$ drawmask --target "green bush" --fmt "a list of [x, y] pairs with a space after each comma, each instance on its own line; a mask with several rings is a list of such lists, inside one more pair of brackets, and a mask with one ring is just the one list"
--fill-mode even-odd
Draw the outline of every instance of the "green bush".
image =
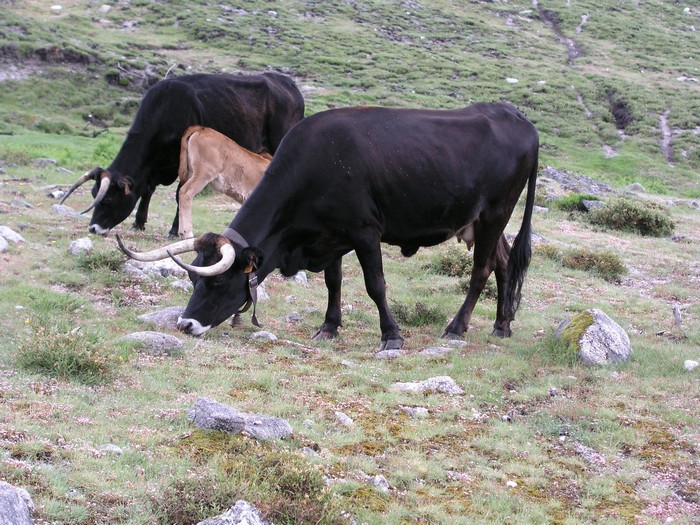
[[243, 499], [251, 502], [275, 523], [306, 525], [323, 523], [329, 525], [339, 524], [338, 513], [331, 493], [325, 483], [322, 471], [309, 463], [300, 455], [289, 452], [276, 450], [272, 445], [241, 436], [218, 432], [194, 431], [177, 445], [181, 452], [193, 458], [198, 464], [198, 468], [188, 474], [188, 478], [171, 480], [153, 501], [158, 523], [165, 525], [190, 525], [220, 513], [231, 507], [237, 499]]
[[576, 248], [568, 249], [563, 251], [551, 244], [545, 243], [535, 247], [535, 253], [557, 262], [567, 268], [585, 271], [592, 273], [610, 282], [618, 282], [622, 276], [627, 274], [628, 270], [620, 258], [614, 253], [605, 251], [599, 252], [593, 252], [589, 250], [581, 248]]
[[459, 246], [451, 245], [444, 251], [439, 252], [433, 255], [430, 266], [430, 269], [435, 273], [452, 277], [462, 277], [471, 273], [473, 264], [471, 255], [463, 248]]
[[77, 265], [82, 269], [92, 272], [102, 269], [106, 269], [110, 271], [118, 271], [124, 266], [124, 258], [121, 252], [114, 250], [112, 251], [103, 253], [95, 252], [81, 254], [77, 259]]
[[[489, 277], [484, 288], [481, 293], [480, 297], [484, 298], [497, 299], [498, 295], [496, 282], [495, 281], [495, 277]], [[461, 293], [467, 294], [469, 290], [470, 284], [470, 277], [464, 277], [459, 280], [458, 288]]]
[[18, 366], [26, 370], [45, 374], [57, 378], [74, 380], [86, 384], [95, 384], [104, 382], [110, 377], [123, 357], [107, 352], [102, 341], [96, 335], [83, 333], [80, 329], [66, 331], [55, 325], [51, 324], [49, 320], [41, 317], [29, 317], [26, 321], [29, 330], [20, 337], [16, 353], [16, 361]]
[[628, 270], [624, 264], [616, 254], [609, 252], [592, 252], [588, 250], [579, 248], [567, 250], [562, 254], [562, 265], [568, 268], [587, 271], [595, 274], [610, 282], [617, 282]]
[[586, 212], [587, 210], [581, 201], [585, 200], [599, 201], [598, 197], [590, 194], [572, 193], [556, 200], [553, 204], [554, 208], [565, 211], [572, 212]]
[[657, 204], [621, 198], [608, 204], [601, 208], [591, 211], [588, 216], [591, 223], [597, 225], [616, 230], [631, 232], [646, 236], [654, 236], [658, 237], [671, 235], [675, 227], [674, 223], [667, 208]]
[[421, 302], [417, 302], [413, 305], [407, 305], [396, 301], [392, 301], [392, 312], [397, 321], [402, 324], [410, 326], [424, 326], [444, 322], [446, 318], [445, 314], [438, 308], [428, 306]]

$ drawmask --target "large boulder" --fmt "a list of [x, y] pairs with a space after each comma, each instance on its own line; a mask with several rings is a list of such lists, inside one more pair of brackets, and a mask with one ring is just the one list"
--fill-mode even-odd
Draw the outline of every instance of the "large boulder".
[[25, 489], [17, 488], [3, 481], [0, 481], [0, 524], [5, 525], [32, 525], [33, 521], [30, 515], [34, 509], [33, 501]]
[[630, 358], [633, 352], [628, 335], [623, 328], [599, 309], [589, 309], [575, 315], [571, 318], [562, 322], [555, 332], [555, 336], [565, 343], [568, 348], [576, 352], [585, 365], [602, 365], [625, 362]]
[[207, 398], [200, 398], [188, 412], [188, 418], [197, 426], [202, 429], [217, 430], [237, 434], [245, 434], [261, 440], [281, 439], [291, 436], [294, 431], [287, 421], [278, 418], [263, 416], [258, 414], [241, 412], [234, 408]]

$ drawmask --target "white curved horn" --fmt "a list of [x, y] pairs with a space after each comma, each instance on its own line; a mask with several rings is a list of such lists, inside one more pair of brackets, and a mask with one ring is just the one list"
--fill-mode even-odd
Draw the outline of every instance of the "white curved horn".
[[97, 170], [93, 169], [80, 177], [66, 193], [60, 202], [61, 206], [69, 196], [79, 187], [86, 182], [95, 178], [94, 172]]
[[175, 256], [174, 252], [168, 251], [168, 255], [180, 266], [187, 271], [197, 274], [204, 277], [219, 275], [229, 269], [233, 264], [235, 260], [235, 248], [230, 244], [225, 244], [218, 249], [222, 259], [213, 265], [203, 267], [195, 266], [185, 263]]
[[94, 208], [98, 203], [102, 201], [107, 192], [109, 188], [110, 183], [110, 179], [109, 175], [107, 175], [102, 177], [97, 195], [92, 203], [88, 208], [81, 212], [81, 215], [86, 213]]
[[192, 238], [176, 242], [167, 246], [147, 252], [135, 252], [127, 248], [123, 243], [118, 233], [116, 237], [120, 249], [128, 256], [133, 259], [142, 262], [151, 262], [168, 258], [170, 253], [178, 254], [195, 251], [195, 243], [196, 239]]

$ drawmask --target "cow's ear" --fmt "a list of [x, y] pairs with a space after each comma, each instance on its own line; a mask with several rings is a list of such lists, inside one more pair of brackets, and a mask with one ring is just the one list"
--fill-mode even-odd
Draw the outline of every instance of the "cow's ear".
[[133, 185], [133, 180], [129, 177], [121, 177], [118, 182], [119, 187], [123, 189], [124, 191], [124, 195], [128, 196], [131, 192]]
[[258, 248], [250, 247], [244, 249], [242, 253], [242, 257], [245, 268], [243, 273], [250, 273], [258, 269], [262, 263], [263, 255], [261, 251]]

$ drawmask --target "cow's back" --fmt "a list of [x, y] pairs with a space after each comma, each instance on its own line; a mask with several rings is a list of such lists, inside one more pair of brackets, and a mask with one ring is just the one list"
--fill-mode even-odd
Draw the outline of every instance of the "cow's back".
[[285, 139], [261, 183], [296, 196], [286, 200], [292, 207], [303, 201], [310, 212], [296, 215], [295, 220], [338, 222], [338, 227], [376, 227], [383, 231], [386, 242], [401, 243], [406, 234], [421, 237], [423, 231], [433, 239], [428, 244], [441, 241], [463, 225], [475, 219], [490, 203], [503, 200], [506, 193], [515, 203], [530, 173], [528, 160], [536, 158], [538, 139], [534, 126], [515, 108], [507, 104], [479, 104], [456, 110], [417, 110], [370, 107], [345, 108], [312, 115], [299, 123]]

